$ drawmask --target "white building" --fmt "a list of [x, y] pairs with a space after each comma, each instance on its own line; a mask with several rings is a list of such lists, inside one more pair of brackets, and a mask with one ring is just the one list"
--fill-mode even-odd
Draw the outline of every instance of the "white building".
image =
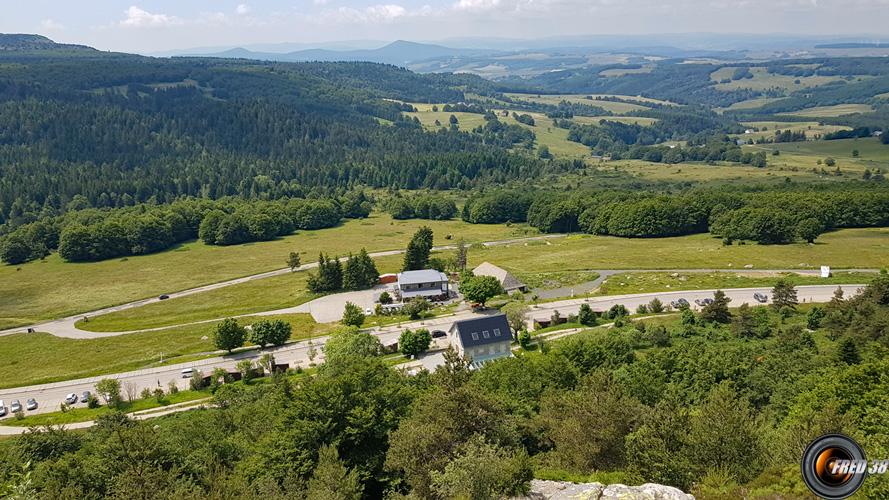
[[426, 269], [427, 270], [406, 271], [398, 274], [396, 287], [398, 294], [404, 302], [416, 297], [423, 297], [432, 300], [446, 300], [449, 295], [449, 284], [447, 276], [443, 273], [436, 270]]

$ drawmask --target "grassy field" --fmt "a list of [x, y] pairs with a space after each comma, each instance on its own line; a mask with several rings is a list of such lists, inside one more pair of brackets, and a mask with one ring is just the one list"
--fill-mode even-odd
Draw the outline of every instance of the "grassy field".
[[[303, 271], [285, 275], [251, 281], [189, 296], [175, 298], [141, 307], [121, 311], [93, 318], [86, 322], [80, 321], [76, 324], [81, 329], [98, 332], [108, 332], [127, 331], [178, 325], [186, 323], [268, 311], [293, 307], [311, 300], [317, 296], [307, 291], [306, 280], [309, 272]], [[391, 256], [374, 259], [380, 273], [399, 271], [402, 260], [402, 256]]]
[[116, 411], [128, 413], [153, 409], [162, 409], [170, 405], [189, 402], [208, 398], [212, 395], [207, 391], [189, 391], [180, 391], [175, 394], [167, 394], [162, 401], [158, 402], [156, 398], [140, 399], [130, 402], [124, 402], [118, 410], [113, 410], [105, 405], [95, 408], [79, 407], [70, 409], [64, 412], [60, 411], [27, 416], [22, 419], [10, 418], [0, 421], [4, 425], [8, 425], [25, 427], [54, 425], [54, 426], [94, 420], [103, 415]]
[[[802, 156], [806, 156], [816, 159], [823, 159], [829, 157], [839, 160], [845, 160], [841, 165], [849, 163], [858, 163], [879, 162], [884, 168], [889, 160], [889, 146], [880, 143], [878, 138], [864, 138], [862, 139], [846, 139], [826, 141], [811, 141], [760, 145], [765, 149], [781, 151], [782, 159], [785, 153]], [[859, 150], [858, 158], [853, 157], [853, 150]], [[770, 158], [769, 161], [778, 161], [778, 158]]]
[[734, 103], [730, 106], [723, 108], [718, 108], [717, 112], [748, 110], [760, 108], [766, 104], [777, 101], [783, 98], [754, 98], [756, 99], [751, 99]]
[[56, 318], [180, 290], [284, 267], [290, 251], [299, 251], [304, 262], [316, 261], [319, 251], [342, 255], [365, 248], [372, 252], [404, 248], [416, 230], [425, 224], [434, 230], [436, 245], [447, 244], [446, 235], [451, 234], [455, 240], [462, 237], [471, 242], [513, 238], [536, 234], [536, 230], [520, 225], [473, 225], [458, 221], [394, 220], [386, 214], [375, 214], [364, 220], [350, 220], [335, 228], [300, 232], [277, 240], [224, 247], [206, 245], [199, 241], [192, 241], [160, 253], [92, 263], [67, 263], [55, 253], [46, 259], [18, 266], [0, 266], [0, 329]]
[[[769, 165], [766, 169], [730, 163], [711, 165], [699, 163], [683, 163], [670, 165], [661, 163], [655, 163], [638, 160], [623, 160], [604, 163], [599, 168], [612, 169], [617, 168], [645, 180], [715, 184], [724, 184], [741, 182], [772, 183], [784, 183], [786, 178], [800, 182], [838, 182], [845, 181], [847, 177], [837, 177], [813, 173], [810, 169], [816, 164], [813, 157], [787, 155], [783, 154], [779, 157], [768, 156]], [[860, 174], [864, 167], [851, 169]]]
[[[540, 113], [519, 111], [523, 114], [528, 114], [534, 118], [536, 124], [532, 126], [517, 122], [512, 116], [510, 111], [508, 116], [501, 116], [501, 109], [495, 109], [498, 119], [504, 123], [522, 126], [531, 130], [536, 134], [537, 146], [546, 145], [554, 156], [565, 158], [580, 158], [589, 156], [590, 152], [586, 146], [566, 140], [569, 131], [553, 126], [553, 120]], [[454, 113], [439, 111], [432, 111], [433, 104], [413, 103], [418, 111], [404, 114], [418, 118], [425, 128], [432, 130], [445, 126], [449, 126], [449, 118], [452, 113], [457, 117], [460, 130], [468, 131], [485, 124], [483, 115], [472, 113]], [[438, 104], [438, 109], [442, 108], [444, 104]], [[435, 125], [436, 119], [441, 125]]]
[[796, 285], [853, 284], [869, 283], [875, 275], [871, 273], [862, 273], [838, 271], [829, 278], [788, 273], [777, 274], [765, 273], [750, 276], [727, 272], [689, 273], [632, 273], [613, 275], [604, 280], [596, 295], [617, 295], [678, 290], [745, 288], [764, 286], [772, 286], [779, 278], [785, 278]]
[[824, 118], [829, 117], [836, 117], [858, 113], [867, 113], [874, 110], [870, 105], [862, 104], [841, 104], [839, 105], [814, 107], [792, 112], [780, 113], [777, 115], [790, 116], [813, 117], [820, 117]]
[[[753, 67], [749, 68], [754, 78], [737, 80], [726, 83], [719, 83], [714, 87], [719, 90], [729, 91], [741, 89], [749, 89], [757, 91], [764, 91], [775, 88], [791, 91], [814, 87], [843, 79], [838, 76], [820, 76], [798, 77], [769, 73], [765, 67]], [[713, 72], [710, 76], [712, 81], [719, 82], [727, 78], [731, 78], [736, 68], [732, 67], [724, 67]]]
[[[215, 322], [97, 339], [81, 340], [61, 338], [45, 333], [19, 334], [0, 337], [0, 352], [4, 352], [4, 363], [0, 364], [0, 388], [30, 385], [114, 373], [188, 361], [212, 355], [215, 350], [211, 336]], [[267, 317], [261, 319], [282, 319], [289, 322], [293, 328], [292, 340], [304, 339], [322, 334], [330, 329], [331, 325], [319, 325], [307, 314]], [[243, 317], [240, 324], [249, 324], [254, 319]]]
[[745, 245], [723, 246], [719, 239], [706, 234], [656, 239], [633, 239], [587, 235], [577, 235], [542, 242], [538, 241], [474, 250], [469, 253], [470, 264], [474, 266], [486, 261], [505, 268], [518, 275], [528, 273], [599, 269], [676, 269], [741, 268], [749, 263], [759, 269], [791, 269], [804, 267], [812, 268], [822, 265], [829, 265], [835, 268], [889, 268], [889, 228], [873, 229], [849, 229], [823, 234], [815, 245], [799, 244], [765, 246], [752, 244]]
[[599, 274], [592, 271], [570, 271], [567, 272], [522, 273], [516, 277], [532, 289], [553, 289], [580, 284], [597, 279]]
[[651, 73], [655, 67], [649, 65], [638, 68], [616, 68], [600, 71], [599, 74], [600, 76], [609, 77], [618, 77], [626, 75], [635, 74], [642, 74]]
[[[507, 96], [513, 99], [525, 100], [531, 102], [535, 102], [544, 104], [557, 105], [562, 101], [601, 107], [616, 114], [622, 114], [634, 111], [648, 109], [647, 107], [632, 103], [605, 101], [607, 100], [596, 100], [596, 97], [613, 97], [642, 102], [647, 102], [665, 104], [672, 104], [664, 101], [633, 96], [620, 96], [622, 95], [609, 96], [597, 94], [567, 94], [559, 95], [508, 93]], [[588, 95], [591, 99], [587, 99]]]
[[774, 138], [776, 131], [781, 131], [804, 132], [809, 140], [813, 140], [820, 136], [841, 130], [850, 130], [852, 127], [820, 124], [817, 121], [805, 122], [756, 121], [758, 122], [743, 122], [742, 124], [751, 129], [758, 129], [759, 131], [748, 134], [733, 134], [732, 137], [739, 138], [746, 141], [748, 139], [758, 140]]

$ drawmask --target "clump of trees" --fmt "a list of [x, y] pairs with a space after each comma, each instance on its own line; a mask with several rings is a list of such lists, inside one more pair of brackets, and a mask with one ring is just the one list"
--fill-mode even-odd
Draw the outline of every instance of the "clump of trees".
[[453, 201], [442, 195], [434, 194], [421, 194], [412, 196], [397, 196], [393, 197], [386, 202], [385, 207], [386, 211], [396, 219], [410, 219], [414, 218], [434, 220], [448, 220], [453, 218], [457, 213], [457, 208]]
[[424, 226], [415, 232], [406, 249], [402, 269], [403, 271], [420, 270], [427, 268], [429, 264], [430, 255], [433, 245], [433, 232], [429, 227]]
[[418, 355], [428, 350], [432, 339], [430, 332], [426, 329], [419, 329], [415, 330], [406, 329], [401, 334], [399, 338], [399, 349], [402, 354], [409, 357]]

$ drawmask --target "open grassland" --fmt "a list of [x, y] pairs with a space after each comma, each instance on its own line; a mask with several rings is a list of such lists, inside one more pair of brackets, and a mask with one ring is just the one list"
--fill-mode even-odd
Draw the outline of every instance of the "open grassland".
[[[843, 159], [841, 166], [850, 162], [855, 163], [868, 163], [873, 162], [880, 163], [884, 168], [889, 162], [889, 145], [881, 144], [877, 138], [865, 138], [861, 139], [846, 139], [826, 141], [812, 141], [758, 145], [754, 147], [770, 150], [777, 150], [781, 152], [781, 160], [786, 154], [790, 155], [805, 156], [816, 159], [823, 159], [827, 157], [831, 157], [838, 160]], [[852, 155], [856, 149], [859, 153], [857, 158]], [[778, 158], [769, 157], [769, 161], [778, 161]]]
[[764, 273], [753, 275], [728, 272], [672, 273], [630, 273], [613, 275], [604, 280], [596, 295], [616, 295], [657, 292], [675, 290], [693, 290], [741, 288], [772, 286], [779, 279], [784, 278], [795, 285], [856, 284], [867, 284], [875, 277], [875, 273], [867, 273], [838, 271], [828, 278], [810, 275], [802, 275], [794, 273]]
[[[589, 155], [589, 148], [578, 143], [567, 141], [568, 131], [557, 127], [553, 126], [553, 120], [540, 113], [518, 111], [518, 113], [531, 115], [535, 121], [535, 125], [531, 126], [517, 122], [511, 115], [512, 111], [509, 111], [509, 116], [501, 116], [501, 110], [493, 110], [497, 115], [499, 120], [508, 124], [516, 124], [532, 130], [536, 136], [536, 143], [538, 148], [542, 145], [546, 145], [554, 156], [565, 158], [580, 158]], [[454, 113], [439, 111], [432, 111], [432, 104], [414, 104], [418, 111], [404, 114], [417, 117], [423, 126], [429, 130], [450, 126], [449, 118], [452, 114], [458, 119], [458, 128], [465, 132], [486, 124], [483, 115], [474, 113]], [[440, 111], [443, 104], [437, 105]], [[435, 125], [436, 120], [441, 125]]]
[[[765, 168], [729, 163], [710, 165], [699, 163], [668, 164], [648, 162], [640, 160], [621, 160], [598, 164], [598, 168], [622, 170], [642, 179], [653, 181], [686, 182], [694, 183], [721, 184], [741, 182], [772, 183], [784, 183], [786, 178], [800, 182], [840, 182], [848, 179], [844, 177], [836, 177], [829, 174], [814, 173], [810, 170], [815, 164], [815, 160], [808, 156], [796, 158], [783, 154], [779, 157], [768, 156], [769, 166]], [[864, 167], [852, 166], [850, 172], [860, 175]]]
[[580, 234], [552, 240], [517, 243], [512, 245], [471, 250], [469, 254], [470, 264], [474, 266], [486, 260], [520, 275], [525, 273], [607, 269], [711, 269], [740, 268], [749, 264], [761, 269], [796, 269], [802, 264], [810, 268], [822, 265], [829, 265], [835, 268], [878, 268], [889, 267], [889, 228], [847, 229], [824, 234], [817, 240], [817, 244], [761, 245], [754, 244], [723, 246], [720, 239], [704, 234], [658, 239], [632, 239]]
[[531, 289], [555, 289], [567, 286], [571, 286], [595, 280], [599, 277], [599, 274], [593, 271], [567, 271], [565, 272], [522, 273], [516, 277]]
[[[188, 323], [295, 307], [318, 297], [307, 290], [306, 280], [310, 271], [302, 271], [279, 276], [255, 280], [189, 296], [174, 298], [145, 306], [112, 313], [76, 323], [79, 329], [97, 332], [113, 332], [138, 330], [177, 325]], [[380, 273], [400, 271], [402, 256], [388, 256], [374, 259]]]
[[[798, 77], [769, 73], [765, 67], [752, 67], [749, 71], [753, 74], [753, 78], [736, 80], [725, 83], [717, 83], [715, 89], [729, 91], [743, 89], [748, 89], [756, 91], [764, 91], [776, 88], [792, 91], [819, 86], [843, 79], [839, 76], [818, 76]], [[725, 79], [731, 78], [736, 68], [732, 67], [724, 67], [711, 73], [710, 77], [712, 81], [720, 82]]]
[[628, 100], [664, 104], [671, 104], [665, 101], [632, 96], [619, 96], [621, 95], [610, 96], [595, 94], [562, 94], [558, 95], [536, 94], [508, 93], [507, 96], [513, 99], [522, 100], [544, 104], [557, 105], [562, 101], [601, 107], [615, 114], [623, 114], [634, 111], [649, 109], [645, 106], [628, 102], [617, 102], [605, 100], [597, 100], [596, 97], [615, 97]]
[[769, 103], [783, 99], [781, 98], [754, 98], [756, 99], [751, 99], [734, 103], [730, 106], [723, 108], [718, 108], [717, 112], [734, 111], [739, 111], [757, 109]]
[[[889, 229], [857, 229], [839, 231], [823, 235], [816, 245], [798, 244], [775, 246], [746, 245], [722, 246], [721, 241], [708, 235], [702, 235], [657, 239], [631, 239], [584, 235], [486, 248], [472, 247], [469, 254], [472, 267], [486, 260], [512, 271], [531, 287], [557, 288], [592, 280], [597, 269], [678, 269], [741, 268], [749, 263], [759, 268], [796, 269], [803, 263], [809, 268], [828, 264], [836, 268], [877, 268], [889, 266]], [[93, 331], [123, 331], [179, 325], [190, 322], [211, 320], [234, 315], [250, 314], [296, 306], [312, 298], [305, 288], [305, 272], [258, 280], [191, 296], [173, 299], [90, 319], [87, 323], [79, 322], [78, 327]], [[378, 268], [383, 272], [397, 270], [401, 261], [399, 255], [377, 259]], [[446, 257], [453, 254], [449, 251], [439, 253]], [[848, 248], [857, 248], [852, 256]]]
[[[4, 363], [0, 364], [0, 388], [30, 385], [106, 374], [152, 367], [168, 364], [183, 362], [211, 355], [216, 350], [212, 342], [212, 330], [216, 323], [207, 323], [96, 339], [80, 340], [61, 338], [45, 333], [19, 334], [0, 337], [0, 352], [4, 353]], [[322, 334], [330, 329], [330, 325], [319, 325], [307, 314], [299, 314], [264, 318], [287, 320], [293, 327], [292, 340], [304, 339]], [[254, 319], [242, 318], [240, 324], [250, 324]]]
[[649, 65], [638, 68], [616, 68], [600, 71], [599, 74], [600, 76], [609, 77], [618, 77], [626, 75], [635, 74], [642, 74], [651, 73], [655, 67]]
[[859, 113], [867, 113], [873, 111], [872, 106], [865, 104], [838, 104], [840, 105], [813, 107], [801, 110], [777, 114], [780, 116], [794, 116], [819, 118], [836, 117]]
[[537, 233], [533, 229], [520, 225], [473, 225], [458, 221], [393, 220], [389, 215], [375, 213], [365, 220], [349, 220], [334, 228], [300, 232], [277, 240], [224, 247], [206, 245], [199, 241], [190, 242], [160, 253], [92, 263], [67, 263], [54, 253], [45, 260], [16, 266], [0, 266], [0, 328], [11, 327], [69, 315], [252, 274], [283, 268], [290, 252], [299, 251], [304, 263], [316, 261], [319, 252], [342, 255], [365, 248], [369, 251], [403, 249], [415, 231], [425, 224], [434, 230], [437, 245], [447, 244], [446, 235], [452, 234], [455, 240], [462, 237], [471, 242], [514, 238]]
[[732, 137], [746, 140], [751, 139], [755, 141], [765, 139], [770, 139], [774, 138], [777, 131], [804, 132], [808, 140], [813, 140], [822, 137], [826, 134], [842, 130], [850, 130], [852, 127], [833, 125], [819, 124], [819, 122], [790, 122], [768, 121], [759, 121], [755, 122], [743, 122], [742, 124], [749, 129], [759, 129], [749, 134], [745, 133], [741, 134], [733, 134]]

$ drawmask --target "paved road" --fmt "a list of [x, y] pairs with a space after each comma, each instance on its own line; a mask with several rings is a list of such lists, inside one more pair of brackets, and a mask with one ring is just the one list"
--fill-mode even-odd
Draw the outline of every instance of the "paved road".
[[[239, 360], [254, 359], [268, 351], [275, 355], [277, 362], [306, 367], [310, 362], [308, 354], [310, 347], [307, 340], [260, 352], [256, 350], [243, 351], [230, 356], [223, 356], [196, 361], [111, 375], [33, 386], [0, 390], [0, 397], [8, 405], [11, 400], [18, 399], [24, 402], [27, 398], [35, 397], [41, 405], [37, 412], [56, 411], [64, 396], [71, 392], [80, 393], [85, 390], [94, 391], [94, 384], [102, 378], [117, 378], [124, 384], [128, 382], [135, 385], [137, 391], [147, 388], [152, 389], [160, 385], [165, 388], [170, 381], [174, 381], [180, 388], [187, 388], [188, 380], [181, 378], [181, 370], [185, 368], [195, 368], [207, 373], [217, 366], [232, 371]], [[712, 297], [713, 290], [697, 290], [650, 293], [566, 300], [538, 305], [529, 312], [529, 319], [548, 319], [556, 309], [564, 316], [577, 312], [582, 303], [588, 303], [595, 310], [606, 310], [615, 304], [623, 304], [633, 312], [638, 304], [646, 304], [656, 297], [666, 304], [682, 296], [693, 304], [694, 299]], [[455, 321], [479, 316], [483, 313], [465, 311], [449, 316], [369, 330], [385, 344], [396, 342], [403, 328], [416, 328], [421, 326], [430, 329], [448, 330]], [[799, 301], [804, 302], [828, 302], [838, 285], [797, 286]], [[723, 290], [735, 306], [745, 302], [754, 303], [752, 296], [754, 292], [770, 294], [770, 287], [735, 289]], [[319, 337], [312, 341], [318, 352], [317, 362], [324, 358], [320, 351], [327, 337]], [[858, 292], [865, 285], [841, 285], [848, 297]], [[486, 314], [495, 314], [494, 310]]]
[[[101, 338], [112, 335], [166, 329], [171, 327], [165, 327], [125, 332], [106, 333], [90, 332], [76, 328], [75, 323], [86, 317], [94, 317], [139, 307], [158, 302], [160, 298], [154, 297], [77, 314], [63, 318], [32, 325], [17, 327], [0, 331], [0, 336], [27, 332], [29, 328], [37, 332], [49, 333], [59, 337], [81, 339]], [[168, 293], [169, 300], [205, 292], [260, 279], [283, 275], [292, 272], [288, 267], [276, 270], [243, 277], [172, 293]], [[487, 247], [506, 245], [521, 242], [564, 237], [564, 234], [551, 234], [540, 236], [482, 242], [481, 244]], [[370, 253], [371, 258], [403, 254], [404, 250], [391, 250]], [[299, 266], [298, 270], [303, 271], [318, 267], [316, 262]], [[437, 251], [456, 249], [456, 245], [446, 245], [432, 248]], [[203, 323], [217, 321], [213, 319], [196, 323]], [[344, 256], [340, 261], [346, 261]]]

